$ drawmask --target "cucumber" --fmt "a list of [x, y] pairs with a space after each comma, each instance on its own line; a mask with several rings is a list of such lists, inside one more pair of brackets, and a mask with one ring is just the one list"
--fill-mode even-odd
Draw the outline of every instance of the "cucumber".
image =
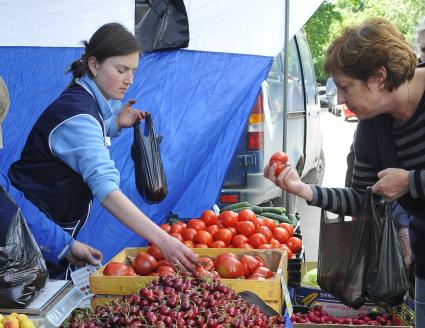
[[248, 210], [246, 209], [252, 210], [252, 207], [251, 206], [248, 206], [244, 207], [240, 207], [233, 210], [233, 212], [239, 213], [240, 212], [243, 210]]
[[286, 209], [283, 207], [262, 207], [262, 212], [275, 213], [280, 215], [286, 213]]
[[263, 208], [259, 206], [252, 206], [252, 210], [255, 212], [253, 213], [260, 214], [263, 212]]
[[263, 212], [262, 215], [263, 216], [279, 221], [280, 223], [285, 222], [291, 224], [291, 223], [287, 216], [283, 214], [279, 214], [267, 212]]
[[228, 205], [220, 209], [220, 212], [227, 211], [236, 211], [234, 210], [240, 208], [245, 207], [249, 207], [251, 206], [249, 202], [239, 202], [234, 204]]
[[298, 220], [296, 216], [294, 213], [290, 213], [289, 215], [288, 213], [288, 218], [290, 222], [290, 224], [294, 226], [295, 228], [296, 224], [297, 226]]

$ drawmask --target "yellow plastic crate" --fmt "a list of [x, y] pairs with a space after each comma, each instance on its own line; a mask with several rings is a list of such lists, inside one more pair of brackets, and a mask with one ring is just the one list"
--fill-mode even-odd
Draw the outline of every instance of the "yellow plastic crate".
[[[230, 287], [237, 292], [246, 291], [250, 291], [255, 293], [271, 307], [280, 313], [282, 308], [282, 286], [281, 282], [282, 276], [286, 281], [287, 259], [287, 253], [283, 250], [256, 250], [229, 248], [193, 248], [194, 252], [200, 256], [208, 256], [214, 258], [222, 253], [231, 252], [238, 254], [256, 255], [261, 257], [265, 263], [274, 273], [274, 277], [266, 280], [230, 279], [220, 279], [221, 283]], [[153, 276], [103, 276], [103, 267], [91, 274], [89, 279], [90, 283], [90, 292], [95, 295], [91, 302], [92, 308], [107, 302], [125, 295], [136, 293], [157, 277]], [[147, 248], [125, 248], [109, 261], [128, 263], [129, 259], [135, 258], [140, 251], [147, 252]]]

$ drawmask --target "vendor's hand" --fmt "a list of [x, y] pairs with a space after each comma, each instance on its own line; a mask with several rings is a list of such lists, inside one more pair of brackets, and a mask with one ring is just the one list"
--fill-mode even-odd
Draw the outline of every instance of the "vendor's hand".
[[161, 245], [157, 245], [160, 249], [162, 253], [166, 260], [178, 270], [195, 272], [196, 267], [199, 263], [198, 262], [198, 257], [191, 249], [187, 247], [177, 239], [171, 236], [167, 235], [166, 238]]
[[141, 120], [146, 117], [146, 113], [132, 108], [131, 106], [135, 104], [137, 100], [131, 99], [124, 105], [122, 109], [118, 114], [116, 118], [117, 129], [132, 127], [136, 120], [142, 121]]
[[393, 168], [389, 168], [382, 171], [378, 172], [378, 181], [372, 187], [372, 191], [384, 197], [385, 200], [390, 201], [396, 200], [405, 194], [409, 191], [409, 184], [408, 182], [409, 172], [403, 169]]
[[65, 257], [71, 264], [81, 267], [87, 264], [98, 265], [103, 259], [103, 255], [101, 251], [97, 250], [86, 244], [75, 240], [69, 250]]
[[309, 186], [303, 182], [301, 180], [297, 172], [291, 164], [287, 164], [283, 170], [278, 177], [275, 177], [276, 164], [268, 165], [263, 169], [264, 176], [270, 180], [276, 185], [286, 191], [295, 195], [303, 198], [308, 201], [312, 201], [312, 192]]

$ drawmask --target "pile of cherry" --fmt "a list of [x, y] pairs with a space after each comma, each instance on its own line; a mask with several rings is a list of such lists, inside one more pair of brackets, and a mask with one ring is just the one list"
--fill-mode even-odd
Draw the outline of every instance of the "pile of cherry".
[[100, 306], [93, 310], [78, 310], [74, 311], [64, 327], [177, 327], [203, 327], [207, 328], [242, 327], [272, 327], [279, 328], [284, 327], [284, 317], [280, 316], [267, 317], [258, 306], [247, 303], [230, 288], [221, 284], [218, 278], [206, 278], [198, 274], [181, 273], [175, 276], [167, 275], [154, 280], [136, 294], [125, 296], [121, 299], [104, 306]]
[[385, 313], [381, 314], [375, 314], [372, 316], [362, 314], [358, 316], [358, 318], [343, 317], [339, 317], [331, 316], [325, 311], [323, 309], [321, 305], [316, 305], [306, 313], [294, 313], [291, 318], [292, 323], [313, 324], [329, 324], [352, 325], [367, 325], [378, 326], [393, 325], [391, 315]]

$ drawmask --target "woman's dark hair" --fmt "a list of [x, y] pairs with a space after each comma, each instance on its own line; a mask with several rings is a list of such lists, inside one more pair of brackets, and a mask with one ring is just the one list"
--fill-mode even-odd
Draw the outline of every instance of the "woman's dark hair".
[[68, 72], [72, 72], [73, 76], [70, 86], [74, 85], [76, 79], [82, 77], [85, 73], [92, 77], [92, 74], [88, 66], [88, 59], [91, 57], [96, 57], [97, 62], [101, 63], [110, 57], [119, 56], [124, 56], [132, 53], [141, 51], [139, 43], [132, 33], [131, 33], [122, 25], [118, 23], [109, 23], [100, 27], [92, 36], [89, 41], [82, 41], [85, 50], [80, 59], [74, 61], [68, 71]]

